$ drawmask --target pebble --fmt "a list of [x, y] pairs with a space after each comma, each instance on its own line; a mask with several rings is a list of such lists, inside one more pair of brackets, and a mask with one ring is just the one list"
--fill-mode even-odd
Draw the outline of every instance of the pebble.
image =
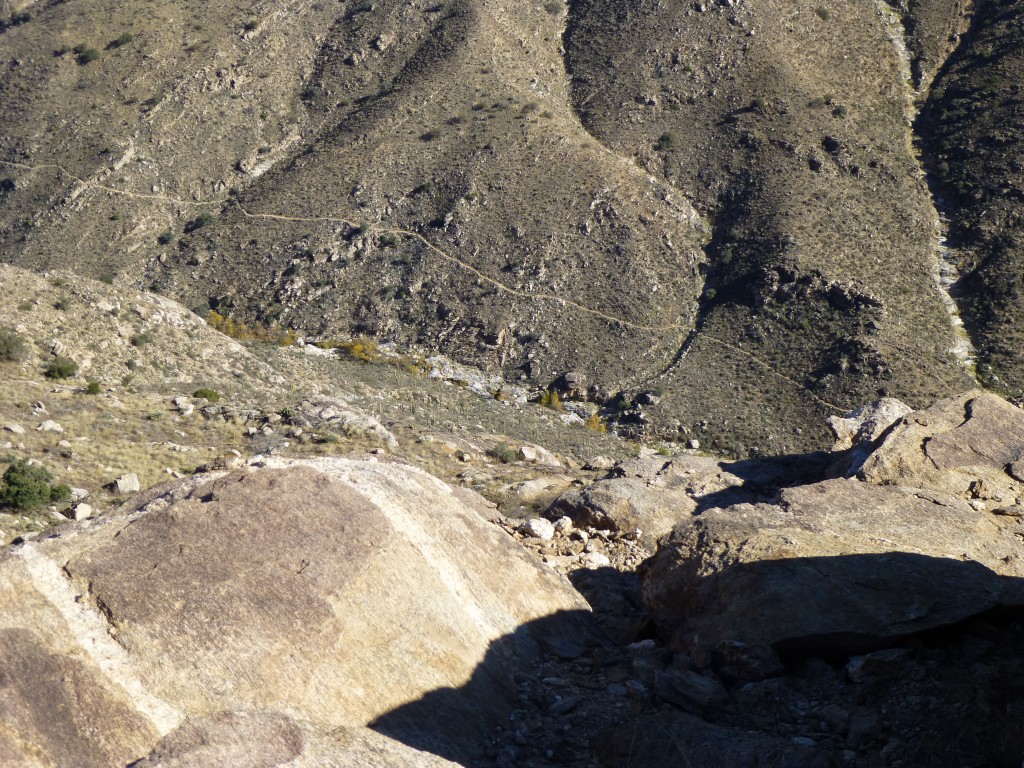
[[554, 522], [554, 528], [555, 532], [561, 535], [570, 535], [574, 529], [573, 520], [565, 515]]
[[559, 699], [552, 704], [549, 708], [550, 714], [559, 716], [567, 714], [578, 706], [582, 701], [582, 697], [578, 695], [571, 695]]

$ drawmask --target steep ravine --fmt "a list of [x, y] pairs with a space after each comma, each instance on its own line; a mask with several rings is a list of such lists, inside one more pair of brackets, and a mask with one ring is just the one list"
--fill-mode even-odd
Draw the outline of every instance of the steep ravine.
[[[937, 194], [935, 181], [929, 170], [931, 165], [916, 129], [921, 105], [929, 99], [932, 79], [923, 79], [919, 90], [915, 88], [914, 61], [906, 42], [909, 35], [908, 20], [884, 0], [878, 0], [879, 16], [903, 66], [908, 97], [905, 102], [905, 111], [911, 134], [912, 152], [918, 163], [922, 180], [926, 182], [931, 203], [934, 210], [933, 277], [943, 305], [948, 313], [955, 340], [949, 352], [971, 377], [975, 378], [976, 353], [974, 345], [960, 315], [960, 309], [956, 299], [956, 286], [961, 276], [948, 240], [950, 211], [944, 204], [941, 195]], [[957, 45], [948, 50], [947, 59], [955, 53]], [[944, 62], [939, 62], [939, 70]]]

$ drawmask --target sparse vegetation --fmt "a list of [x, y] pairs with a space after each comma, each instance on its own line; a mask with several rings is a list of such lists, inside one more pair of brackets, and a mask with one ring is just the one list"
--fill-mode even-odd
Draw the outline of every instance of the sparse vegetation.
[[267, 328], [258, 326], [249, 326], [211, 309], [206, 316], [207, 322], [218, 331], [239, 341], [247, 341], [275, 344], [281, 346], [290, 346], [296, 344], [297, 336], [292, 329]]
[[168, 245], [174, 242], [176, 235], [173, 230], [166, 230], [160, 234], [157, 238], [157, 242], [161, 245]]
[[85, 392], [90, 395], [98, 395], [101, 391], [102, 388], [100, 383], [94, 380], [88, 382], [85, 389]]

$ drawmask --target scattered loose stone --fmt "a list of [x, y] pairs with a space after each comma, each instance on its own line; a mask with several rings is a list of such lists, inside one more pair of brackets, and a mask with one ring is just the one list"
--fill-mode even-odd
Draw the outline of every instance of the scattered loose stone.
[[568, 535], [572, 533], [574, 529], [574, 525], [570, 517], [564, 516], [554, 521], [554, 531], [560, 535]]
[[140, 489], [140, 482], [138, 476], [134, 473], [128, 473], [118, 478], [115, 482], [116, 491], [120, 494], [137, 493]]
[[555, 526], [551, 521], [541, 518], [534, 518], [527, 521], [523, 526], [521, 530], [528, 536], [545, 541], [549, 541], [554, 537], [555, 531]]
[[58, 433], [63, 433], [64, 431], [62, 426], [58, 422], [51, 420], [45, 420], [37, 427], [37, 431]]
[[76, 520], [82, 520], [91, 517], [94, 512], [94, 508], [90, 505], [86, 503], [79, 503], [72, 507], [72, 519]]

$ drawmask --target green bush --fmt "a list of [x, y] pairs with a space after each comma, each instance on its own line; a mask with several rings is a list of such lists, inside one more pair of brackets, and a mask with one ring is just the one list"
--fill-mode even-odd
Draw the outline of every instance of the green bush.
[[519, 456], [517, 451], [506, 443], [502, 443], [488, 450], [488, 455], [504, 464], [510, 464], [514, 463], [518, 460]]
[[136, 38], [132, 32], [123, 32], [120, 36], [108, 43], [107, 48], [110, 49], [115, 49], [132, 42]]
[[87, 385], [85, 390], [87, 394], [94, 395], [98, 395], [101, 391], [101, 384], [97, 381], [89, 381]]
[[86, 65], [96, 60], [100, 57], [100, 52], [96, 49], [84, 44], [81, 44], [72, 49], [77, 56], [77, 62], [81, 65]]
[[157, 237], [157, 242], [161, 245], [169, 245], [174, 241], [176, 236], [173, 230], [166, 230]]
[[210, 212], [204, 212], [195, 218], [189, 221], [184, 228], [186, 233], [190, 233], [202, 228], [213, 222], [215, 217]]
[[216, 391], [208, 388], [200, 388], [193, 393], [193, 397], [201, 399], [205, 399], [210, 402], [213, 403], [219, 402], [221, 398], [220, 394]]
[[44, 468], [30, 464], [25, 459], [16, 459], [5, 471], [0, 488], [0, 506], [22, 511], [29, 511], [47, 503], [65, 501], [70, 498], [71, 492], [67, 485], [52, 485], [52, 475]]
[[18, 362], [23, 361], [27, 357], [29, 349], [27, 344], [21, 335], [12, 329], [0, 328], [0, 361], [5, 362]]
[[44, 373], [47, 378], [54, 379], [67, 379], [72, 377], [78, 372], [77, 364], [73, 359], [63, 356], [56, 356], [45, 368]]
[[154, 336], [152, 330], [147, 330], [133, 335], [130, 339], [131, 346], [140, 347], [150, 343], [154, 340]]
[[675, 147], [675, 138], [673, 134], [669, 132], [666, 132], [660, 135], [654, 146], [657, 151], [668, 151]]

